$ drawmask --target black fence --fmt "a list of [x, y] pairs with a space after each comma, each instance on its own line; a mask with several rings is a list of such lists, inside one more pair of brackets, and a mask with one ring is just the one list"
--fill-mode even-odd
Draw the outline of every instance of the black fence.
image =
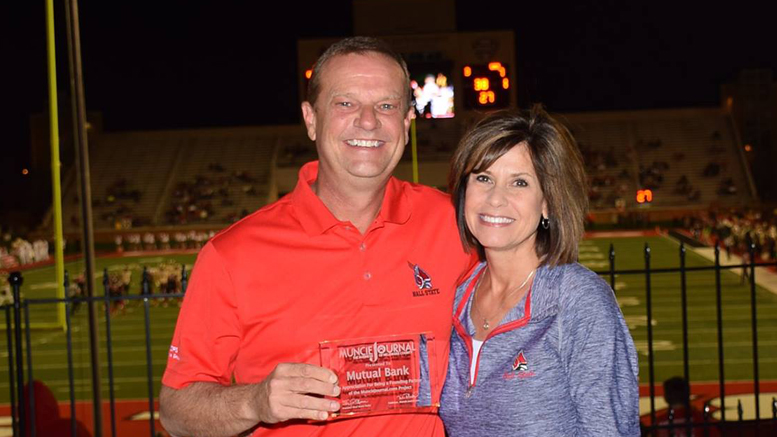
[[[777, 267], [777, 262], [755, 262], [754, 245], [750, 244], [749, 262], [737, 265], [721, 265], [719, 248], [715, 247], [715, 260], [712, 266], [686, 267], [686, 249], [682, 242], [679, 249], [680, 266], [676, 268], [651, 268], [651, 248], [646, 244], [644, 248], [644, 269], [615, 270], [615, 252], [611, 244], [609, 254], [609, 270], [596, 272], [609, 280], [611, 287], [616, 290], [616, 275], [644, 275], [647, 324], [647, 359], [650, 408], [648, 425], [643, 427], [643, 435], [668, 436], [693, 435], [777, 435], [777, 399], [771, 398], [771, 417], [760, 417], [760, 379], [757, 319], [756, 280], [756, 267]], [[657, 274], [677, 272], [680, 276], [680, 289], [682, 324], [683, 374], [684, 381], [692, 381], [689, 364], [687, 283], [686, 274], [697, 271], [714, 271], [716, 300], [718, 381], [721, 420], [712, 418], [710, 403], [706, 403], [701, 412], [694, 412], [687, 398], [685, 408], [677, 410], [670, 407], [665, 420], [658, 421], [655, 404], [656, 394], [653, 330], [652, 277]], [[151, 302], [157, 299], [183, 298], [186, 289], [187, 277], [184, 267], [181, 276], [180, 292], [169, 294], [152, 294], [149, 276], [144, 269], [139, 295], [117, 295], [109, 290], [106, 270], [103, 281], [105, 291], [102, 296], [87, 297], [73, 296], [62, 298], [34, 299], [19, 299], [23, 281], [21, 273], [12, 273], [9, 278], [14, 298], [13, 304], [0, 307], [6, 318], [6, 333], [12, 424], [14, 436], [42, 436], [36, 426], [35, 366], [33, 362], [30, 317], [31, 308], [41, 305], [64, 304], [70, 407], [70, 436], [83, 436], [83, 427], [76, 418], [71, 309], [82, 304], [104, 306], [108, 379], [110, 436], [117, 437], [117, 417], [115, 405], [113, 352], [111, 345], [111, 325], [110, 308], [116, 302], [122, 300], [139, 301], [143, 310], [145, 337], [146, 387], [148, 395], [148, 436], [156, 437], [161, 434], [155, 421], [154, 376], [152, 370], [150, 313]], [[726, 381], [724, 369], [724, 357], [721, 272], [729, 269], [741, 269], [749, 281], [752, 339], [753, 378], [752, 382], [756, 415], [754, 420], [744, 420], [741, 400], [737, 406], [737, 417], [726, 417]], [[93, 435], [103, 435], [97, 429]], [[65, 289], [70, 288], [66, 277]]]
[[[615, 275], [644, 275], [647, 323], [648, 369], [648, 381], [650, 405], [650, 416], [649, 425], [643, 427], [643, 435], [670, 436], [764, 435], [777, 436], [777, 398], [771, 398], [771, 417], [760, 417], [760, 372], [759, 368], [756, 287], [756, 267], [777, 267], [777, 261], [767, 262], [756, 262], [755, 246], [748, 237], [748, 256], [743, 264], [721, 265], [719, 245], [714, 246], [714, 265], [708, 266], [686, 267], [686, 245], [682, 241], [679, 248], [680, 267], [676, 268], [651, 268], [651, 249], [647, 243], [644, 247], [644, 269], [624, 270], [615, 270], [615, 248], [610, 244], [609, 257], [610, 271], [597, 271], [599, 275], [607, 277], [613, 290], [616, 290]], [[655, 408], [656, 392], [653, 331], [652, 277], [656, 274], [680, 273], [680, 284], [683, 366], [683, 377], [685, 382], [691, 382], [688, 333], [687, 272], [713, 271], [715, 276], [716, 323], [717, 341], [719, 409], [722, 420], [713, 420], [710, 402], [705, 403], [700, 414], [695, 414], [688, 397], [683, 408], [678, 410], [669, 406], [666, 420], [658, 421]], [[740, 268], [749, 285], [752, 340], [753, 378], [752, 382], [756, 416], [754, 420], [744, 420], [742, 403], [738, 401], [736, 418], [726, 418], [726, 381], [724, 367], [723, 315], [721, 271]]]
[[[114, 371], [111, 328], [111, 308], [116, 302], [141, 301], [143, 312], [145, 343], [145, 354], [149, 416], [148, 435], [152, 437], [163, 435], [155, 422], [154, 376], [152, 371], [150, 314], [151, 302], [155, 300], [180, 299], [184, 296], [188, 281], [185, 266], [181, 270], [180, 293], [152, 294], [150, 276], [144, 266], [140, 287], [140, 295], [129, 295], [118, 293], [110, 289], [107, 268], [103, 274], [104, 295], [98, 296], [69, 296], [64, 298], [20, 299], [23, 277], [19, 272], [11, 273], [8, 279], [13, 291], [13, 304], [2, 307], [6, 317], [6, 326], [10, 396], [13, 436], [47, 436], [36, 429], [36, 383], [34, 373], [35, 369], [32, 356], [33, 346], [31, 339], [31, 306], [64, 304], [70, 410], [70, 436], [83, 436], [85, 428], [77, 419], [72, 335], [73, 331], [72, 310], [83, 304], [104, 306], [106, 349], [108, 376], [110, 436], [117, 436], [116, 396], [114, 390]], [[70, 290], [70, 281], [66, 271], [64, 289]], [[101, 410], [94, 413], [95, 417], [101, 417]], [[93, 435], [103, 435], [101, 431], [94, 431]], [[99, 419], [94, 423], [99, 426]]]

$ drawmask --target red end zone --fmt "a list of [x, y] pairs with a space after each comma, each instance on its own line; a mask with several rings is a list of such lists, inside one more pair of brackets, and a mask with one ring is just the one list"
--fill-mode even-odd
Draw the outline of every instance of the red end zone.
[[[150, 424], [149, 405], [148, 400], [117, 400], [115, 404], [117, 437], [133, 437], [141, 435], [148, 435]], [[691, 406], [702, 411], [705, 403], [720, 398], [719, 383], [695, 383], [691, 385], [692, 400]], [[732, 382], [725, 385], [726, 398], [753, 394], [754, 390], [753, 382]], [[76, 402], [76, 416], [86, 427], [91, 433], [93, 428], [92, 404], [88, 402]], [[11, 436], [10, 420], [11, 410], [9, 404], [0, 405], [0, 436]], [[649, 404], [645, 398], [650, 397], [649, 385], [643, 383], [640, 388], [641, 403], [646, 404], [647, 410], [643, 406], [641, 420], [644, 425], [649, 426], [650, 422]], [[656, 404], [656, 416], [659, 421], [666, 416], [667, 411], [663, 403], [663, 387], [659, 385], [655, 387]], [[103, 435], [110, 435], [111, 430], [110, 411], [110, 406], [108, 402], [103, 402]], [[761, 381], [759, 386], [761, 394], [777, 394], [777, 381]], [[727, 420], [737, 420], [736, 401], [727, 403]], [[60, 403], [59, 408], [61, 418], [70, 418], [70, 407], [68, 403]], [[155, 416], [154, 424], [155, 432], [167, 436], [159, 421]], [[767, 405], [761, 405], [763, 419], [771, 418], [771, 415], [764, 415], [763, 411], [772, 409], [769, 401]], [[158, 403], [154, 402], [155, 415], [158, 415]], [[718, 408], [712, 407], [713, 412]]]
[[[117, 400], [115, 404], [117, 437], [135, 437], [149, 434], [150, 426], [149, 404], [148, 400]], [[76, 402], [76, 417], [89, 431], [93, 436], [93, 412], [91, 402]], [[5, 404], [0, 407], [0, 436], [12, 436], [12, 430], [10, 424], [11, 409], [9, 404]], [[102, 411], [103, 435], [111, 435], [111, 423], [110, 406], [109, 402], [104, 402]], [[59, 403], [60, 417], [70, 419], [70, 403]], [[155, 416], [154, 425], [155, 435], [168, 436]], [[158, 415], [158, 402], [154, 402], [155, 415]], [[69, 428], [62, 436], [70, 436]], [[41, 421], [37, 418], [36, 422]]]
[[661, 235], [665, 235], [665, 232], [657, 228], [653, 230], [616, 231], [589, 231], [584, 233], [584, 239], [607, 238], [623, 238], [646, 237], [652, 237]]

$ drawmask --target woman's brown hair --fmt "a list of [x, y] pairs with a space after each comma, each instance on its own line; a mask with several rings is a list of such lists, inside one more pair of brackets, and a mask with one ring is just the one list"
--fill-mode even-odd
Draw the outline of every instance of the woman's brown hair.
[[566, 127], [548, 115], [541, 105], [536, 105], [527, 111], [501, 111], [488, 115], [465, 134], [453, 156], [449, 178], [449, 188], [455, 208], [460, 236], [465, 247], [477, 250], [481, 260], [485, 258], [484, 249], [466, 226], [464, 211], [467, 186], [470, 174], [483, 172], [512, 148], [524, 143], [529, 151], [549, 213], [549, 226], [547, 230], [539, 223], [534, 247], [543, 264], [554, 266], [577, 261], [578, 244], [583, 235], [585, 218], [588, 207], [588, 185], [581, 154], [574, 139]]

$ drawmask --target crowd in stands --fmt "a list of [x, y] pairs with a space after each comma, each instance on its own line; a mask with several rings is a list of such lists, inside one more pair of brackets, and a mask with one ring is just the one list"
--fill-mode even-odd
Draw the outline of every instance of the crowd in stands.
[[282, 166], [289, 166], [299, 164], [316, 159], [315, 149], [313, 147], [297, 142], [297, 143], [286, 145], [283, 149], [283, 151], [280, 155], [278, 164]]
[[777, 209], [771, 211], [753, 210], [739, 210], [735, 209], [727, 211], [712, 211], [686, 217], [684, 225], [698, 240], [709, 245], [719, 244], [729, 255], [733, 253], [743, 256], [748, 250], [748, 242], [752, 241], [755, 246], [756, 260], [767, 261], [777, 260]]
[[580, 142], [579, 146], [587, 172], [589, 176], [589, 199], [593, 205], [614, 205], [618, 198], [628, 195], [629, 187], [627, 181], [631, 179], [631, 175], [627, 168], [623, 168], [617, 177], [607, 174], [605, 170], [617, 169], [620, 165], [613, 146], [606, 151], [600, 151], [594, 149], [584, 142]]
[[664, 161], [655, 161], [647, 167], [641, 164], [639, 166], [639, 183], [641, 187], [652, 190], [660, 189], [664, 180], [664, 172], [668, 171], [670, 167], [668, 163]]
[[105, 202], [112, 203], [118, 200], [131, 200], [137, 203], [141, 200], [141, 192], [137, 189], [130, 187], [128, 181], [124, 178], [120, 178], [115, 181], [107, 188]]
[[617, 178], [610, 176], [593, 176], [589, 177], [590, 181], [589, 188], [589, 199], [593, 205], [597, 205], [603, 203], [607, 205], [615, 205], [617, 199], [630, 195], [628, 181], [631, 177], [625, 168]]
[[[712, 159], [707, 163], [702, 172], [702, 176], [706, 178], [715, 178], [725, 174], [727, 168], [725, 160], [717, 159]], [[716, 192], [719, 195], [725, 196], [737, 194], [737, 188], [732, 177], [726, 177], [721, 179]], [[715, 155], [722, 152], [726, 149], [719, 145], [713, 144], [708, 149], [709, 155]], [[714, 140], [717, 133], [717, 139], [721, 138], [720, 135], [717, 131], [713, 133], [713, 138]]]
[[[124, 178], [120, 178], [111, 183], [106, 190], [105, 195], [94, 198], [92, 203], [95, 208], [101, 208], [102, 211], [97, 218], [102, 221], [109, 223], [114, 229], [126, 229], [146, 225], [151, 222], [149, 217], [143, 217], [136, 214], [135, 207], [140, 203], [143, 193]], [[77, 226], [79, 222], [77, 215], [71, 215], [71, 224]], [[80, 200], [76, 197], [73, 204], [78, 204]]]
[[737, 190], [736, 186], [731, 177], [721, 179], [717, 193], [720, 195], [733, 195], [737, 194]]
[[712, 132], [711, 137], [713, 143], [707, 147], [707, 151], [709, 155], [714, 155], [722, 153], [726, 151], [726, 147], [718, 143], [722, 138], [722, 134], [716, 130]]
[[705, 167], [702, 173], [702, 176], [710, 178], [717, 177], [721, 172], [724, 168], [724, 164], [714, 160], [708, 163]]
[[660, 138], [650, 140], [638, 139], [635, 146], [639, 150], [651, 150], [658, 149], [664, 144]]
[[[208, 166], [209, 175], [195, 175], [192, 182], [178, 182], [171, 198], [171, 204], [166, 213], [166, 223], [178, 225], [213, 221], [217, 216], [219, 208], [234, 206], [235, 202], [231, 194], [237, 190], [245, 195], [252, 196], [259, 195], [254, 184], [258, 181], [242, 169], [229, 174], [221, 164], [211, 162]], [[234, 212], [223, 214], [223, 218], [231, 223], [249, 213], [245, 210], [238, 214]]]
[[700, 200], [701, 196], [701, 190], [692, 185], [689, 180], [684, 173], [676, 182], [674, 190], [674, 194], [686, 196], [689, 201], [696, 201]]
[[[582, 141], [579, 145], [590, 180], [589, 198], [593, 207], [609, 206], [616, 205], [629, 195], [629, 181], [633, 180], [627, 166], [621, 166], [617, 177], [612, 176], [613, 172], [607, 170], [619, 168], [618, 156], [612, 147], [606, 151], [597, 150]], [[640, 163], [636, 180], [639, 187], [656, 191], [663, 188], [672, 189], [671, 194], [684, 197], [689, 202], [699, 202], [702, 198], [702, 184], [694, 184], [687, 174], [676, 175], [670, 172], [670, 164], [663, 160], [654, 160], [651, 164]], [[723, 196], [737, 195], [737, 187], [732, 177], [726, 177], [726, 162], [718, 157], [710, 160], [698, 176], [710, 179], [720, 178], [715, 194]], [[638, 139], [634, 147], [621, 154], [631, 161], [638, 162], [638, 151], [656, 150], [664, 146], [660, 137], [650, 140]], [[723, 152], [726, 148], [716, 143], [721, 139], [721, 135], [717, 130], [711, 133], [713, 143], [708, 150], [710, 157]], [[672, 162], [682, 162], [686, 157], [685, 153], [679, 150], [672, 153]], [[667, 181], [667, 176], [673, 178]], [[670, 185], [674, 179], [674, 186]]]
[[608, 169], [618, 168], [619, 163], [613, 146], [606, 151], [596, 150], [586, 143], [580, 142], [578, 145], [583, 158], [587, 172], [593, 174]]
[[[629, 182], [634, 180], [628, 166], [620, 165], [618, 157], [613, 146], [606, 151], [597, 150], [582, 141], [579, 145], [590, 180], [589, 198], [593, 207], [618, 205], [624, 203], [624, 199], [631, 196]], [[662, 160], [656, 160], [648, 165], [640, 163], [636, 180], [639, 187], [656, 191], [665, 186], [665, 179], [670, 169], [670, 164]], [[673, 193], [686, 196], [689, 201], [698, 201], [701, 197], [701, 190], [690, 183], [686, 175], [682, 175], [675, 184]], [[622, 155], [634, 162], [638, 162], [637, 156], [639, 150], [654, 150], [662, 147], [664, 142], [659, 138], [649, 140], [639, 139], [636, 144]], [[671, 157], [676, 161], [682, 161], [686, 157], [682, 151], [677, 151]], [[608, 170], [620, 168], [620, 172], [615, 178]]]

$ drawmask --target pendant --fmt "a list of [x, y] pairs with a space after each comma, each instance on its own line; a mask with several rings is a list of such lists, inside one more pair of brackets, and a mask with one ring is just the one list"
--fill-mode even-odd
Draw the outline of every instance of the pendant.
[[484, 330], [488, 330], [490, 328], [490, 324], [489, 324], [488, 320], [484, 319], [483, 325], [482, 326]]

